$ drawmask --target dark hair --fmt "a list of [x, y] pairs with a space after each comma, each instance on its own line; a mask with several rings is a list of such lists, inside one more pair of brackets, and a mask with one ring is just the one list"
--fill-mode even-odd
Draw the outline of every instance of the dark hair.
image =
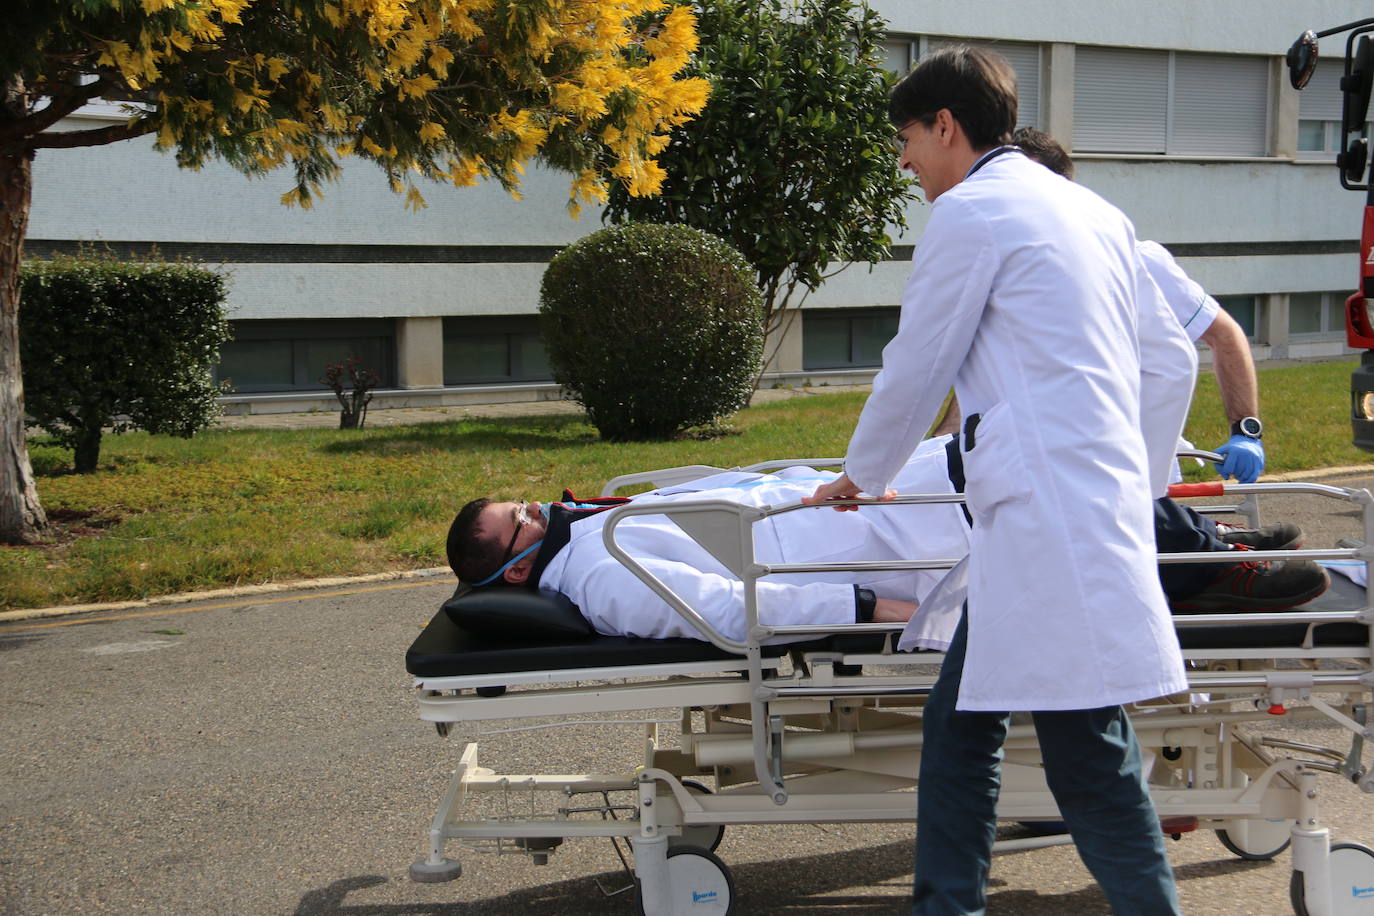
[[471, 501], [462, 508], [450, 527], [447, 538], [447, 556], [450, 567], [461, 582], [472, 584], [487, 577], [501, 564], [501, 547], [490, 538], [482, 538], [478, 524], [481, 512], [492, 502], [489, 498], [483, 497]]
[[1067, 150], [1054, 138], [1044, 131], [1031, 127], [1026, 127], [1017, 130], [1012, 137], [1011, 142], [1018, 147], [1029, 157], [1065, 178], [1073, 179], [1075, 169], [1073, 161]]
[[1008, 142], [1015, 127], [1017, 115], [1016, 75], [1005, 58], [996, 52], [960, 45], [938, 50], [927, 57], [892, 90], [889, 105], [889, 119], [899, 129], [915, 120], [929, 127], [941, 109], [948, 109], [961, 126], [972, 148], [980, 150]]

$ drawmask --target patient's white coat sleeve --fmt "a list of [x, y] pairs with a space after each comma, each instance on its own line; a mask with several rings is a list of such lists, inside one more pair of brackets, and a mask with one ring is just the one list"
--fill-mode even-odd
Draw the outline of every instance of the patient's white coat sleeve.
[[[700, 639], [706, 638], [687, 619], [669, 608], [648, 586], [615, 559], [607, 557], [562, 588], [599, 633], [654, 638], [682, 637]], [[640, 564], [672, 590], [725, 637], [743, 642], [747, 634], [743, 583], [734, 578], [699, 570], [687, 564], [658, 558], [642, 558]], [[854, 586], [827, 582], [798, 585], [764, 581], [757, 584], [759, 622], [765, 626], [854, 623], [855, 617]]]

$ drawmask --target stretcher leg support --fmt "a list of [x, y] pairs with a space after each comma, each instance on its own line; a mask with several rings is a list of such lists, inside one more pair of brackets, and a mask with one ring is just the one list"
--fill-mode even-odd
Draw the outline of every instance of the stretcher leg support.
[[1302, 875], [1303, 902], [1309, 916], [1332, 916], [1332, 903], [1330, 865], [1330, 830], [1319, 825], [1316, 783], [1316, 773], [1308, 770], [1300, 770], [1297, 775], [1300, 800], [1299, 806], [1300, 816], [1292, 831], [1293, 870]]
[[631, 845], [634, 853], [635, 873], [638, 880], [641, 906], [644, 916], [669, 916], [672, 912], [672, 891], [667, 859], [668, 845], [668, 836], [647, 837], [642, 835], [631, 839]]
[[445, 796], [431, 823], [428, 835], [428, 857], [416, 861], [409, 867], [409, 878], [419, 883], [441, 883], [455, 880], [461, 876], [462, 867], [460, 862], [444, 857], [445, 828], [452, 809], [465, 795], [467, 774], [476, 764], [477, 744], [471, 743], [466, 747], [447, 789]]

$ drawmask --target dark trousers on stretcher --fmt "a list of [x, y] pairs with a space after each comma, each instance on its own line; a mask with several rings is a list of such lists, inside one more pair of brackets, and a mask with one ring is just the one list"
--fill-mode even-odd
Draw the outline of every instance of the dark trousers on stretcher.
[[[1116, 914], [1178, 914], [1176, 889], [1154, 806], [1142, 782], [1140, 749], [1126, 712], [1121, 707], [1032, 714], [1044, 761], [1047, 781], [1083, 860], [1105, 892]], [[960, 623], [924, 712], [922, 759], [920, 769], [913, 914], [920, 916], [963, 916], [984, 913], [991, 847], [995, 837], [1002, 748], [1009, 718], [1003, 713], [963, 712], [955, 710], [967, 642], [967, 614]]]
[[[1218, 535], [1215, 522], [1188, 506], [1178, 503], [1166, 496], [1154, 501], [1155, 538], [1157, 550], [1162, 553], [1225, 551], [1231, 549]], [[1232, 568], [1232, 564], [1217, 564], [1178, 563], [1159, 565], [1160, 581], [1167, 598], [1172, 601], [1189, 597], [1201, 591], [1218, 576]]]

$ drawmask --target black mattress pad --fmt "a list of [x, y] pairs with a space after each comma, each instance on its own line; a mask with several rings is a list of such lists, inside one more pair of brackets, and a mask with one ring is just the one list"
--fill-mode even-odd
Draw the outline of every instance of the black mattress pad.
[[[461, 589], [438, 612], [406, 652], [406, 671], [418, 677], [429, 678], [526, 672], [736, 660], [744, 657], [718, 648], [706, 641], [691, 639], [649, 639], [598, 635], [589, 628], [575, 633], [567, 615], [577, 609], [560, 597], [527, 590], [517, 599], [507, 593], [485, 601], [486, 616], [472, 593]], [[1177, 628], [1183, 649], [1269, 648], [1294, 649], [1303, 646], [1311, 625], [1301, 622], [1245, 625], [1238, 617], [1237, 624]], [[765, 646], [764, 657], [779, 657], [791, 651], [873, 653], [883, 651], [885, 636], [872, 633], [834, 636], [802, 642]], [[1328, 591], [1299, 609], [1315, 611], [1350, 610], [1364, 606], [1365, 590], [1342, 576], [1334, 575]], [[1369, 627], [1355, 622], [1317, 624], [1313, 632], [1313, 644], [1320, 647], [1363, 646], [1369, 642]], [[544, 609], [532, 603], [521, 609], [512, 626], [499, 626], [500, 615], [511, 610], [511, 600], [526, 602], [553, 601]], [[560, 626], [541, 630], [536, 616], [547, 612]]]

